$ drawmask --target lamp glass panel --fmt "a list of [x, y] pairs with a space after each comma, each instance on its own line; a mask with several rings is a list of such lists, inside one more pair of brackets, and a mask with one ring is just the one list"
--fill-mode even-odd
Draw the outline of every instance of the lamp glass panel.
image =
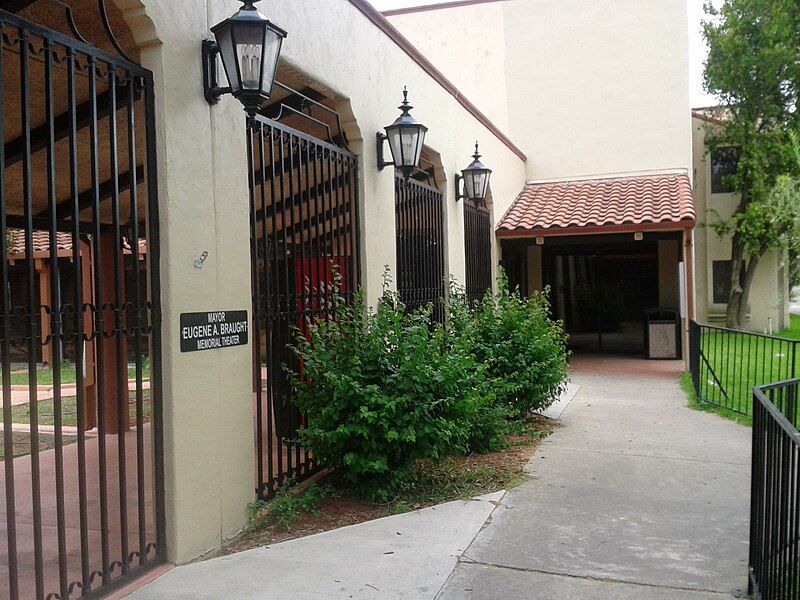
[[419, 131], [417, 127], [412, 126], [410, 127], [400, 127], [400, 141], [402, 149], [402, 166], [414, 166], [417, 164], [416, 157], [416, 153], [417, 141], [419, 137]]
[[417, 133], [416, 147], [415, 152], [413, 165], [418, 166], [420, 162], [426, 133], [426, 128], [420, 127]]
[[389, 128], [388, 135], [389, 142], [395, 166], [397, 167], [408, 166], [416, 166], [418, 162], [417, 150], [420, 136], [420, 130], [418, 126], [400, 126]]
[[479, 199], [481, 200], [485, 199], [488, 194], [489, 183], [491, 174], [490, 170], [483, 173], [482, 182], [482, 191], [481, 195]]
[[264, 29], [260, 26], [238, 24], [234, 28], [234, 36], [241, 77], [241, 90], [259, 90], [262, 72], [264, 41]]
[[391, 153], [392, 153], [393, 162], [395, 166], [402, 166], [403, 160], [401, 137], [401, 131], [399, 127], [394, 127], [390, 128], [387, 128], [387, 135]]
[[215, 31], [215, 37], [220, 50], [220, 54], [225, 72], [231, 89], [234, 93], [241, 90], [237, 69], [237, 61], [235, 51], [234, 42], [232, 38], [232, 28], [230, 24], [226, 24]]
[[271, 92], [273, 83], [275, 78], [283, 37], [268, 27], [265, 32], [263, 56], [263, 68], [262, 91], [268, 96]]
[[466, 196], [470, 199], [475, 199], [475, 186], [474, 173], [470, 171], [462, 171], [463, 176], [465, 188], [465, 192]]

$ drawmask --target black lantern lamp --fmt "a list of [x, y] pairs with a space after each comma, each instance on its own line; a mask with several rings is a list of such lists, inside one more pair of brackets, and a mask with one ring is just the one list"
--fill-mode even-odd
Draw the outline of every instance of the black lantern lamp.
[[[485, 199], [488, 192], [489, 184], [492, 171], [481, 163], [478, 144], [476, 141], [475, 149], [474, 160], [466, 169], [462, 170], [461, 175], [456, 175], [455, 181], [456, 185], [456, 200], [467, 198], [477, 204], [482, 203]], [[463, 180], [463, 193], [460, 185]]]
[[[385, 167], [394, 165], [396, 169], [400, 170], [407, 180], [417, 168], [418, 170], [425, 137], [428, 128], [415, 120], [410, 113], [413, 108], [407, 100], [408, 92], [404, 87], [404, 99], [402, 104], [398, 107], [402, 112], [395, 122], [384, 128], [387, 134], [377, 133], [378, 168], [382, 171]], [[387, 139], [392, 156], [392, 162], [384, 161], [384, 143]]]
[[[204, 40], [203, 45], [205, 98], [210, 103], [215, 105], [223, 94], [230, 93], [242, 103], [249, 116], [254, 116], [271, 94], [282, 44], [287, 33], [267, 19], [254, 5], [258, 0], [242, 0], [243, 6], [234, 15], [211, 28], [216, 40]], [[224, 88], [218, 85], [216, 58], [218, 54], [221, 58], [230, 87]]]

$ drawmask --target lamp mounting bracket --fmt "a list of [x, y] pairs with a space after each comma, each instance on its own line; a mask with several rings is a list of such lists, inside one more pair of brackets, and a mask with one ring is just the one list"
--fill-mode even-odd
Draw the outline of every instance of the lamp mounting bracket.
[[218, 103], [221, 96], [231, 92], [231, 88], [227, 87], [220, 87], [219, 82], [218, 57], [220, 50], [219, 46], [215, 40], [207, 39], [202, 42], [203, 75], [204, 95], [206, 100], [209, 104], [214, 105]]
[[376, 133], [377, 151], [377, 162], [379, 171], [383, 170], [387, 167], [393, 166], [394, 165], [393, 161], [386, 161], [384, 154], [384, 143], [388, 140], [388, 136], [380, 132]]

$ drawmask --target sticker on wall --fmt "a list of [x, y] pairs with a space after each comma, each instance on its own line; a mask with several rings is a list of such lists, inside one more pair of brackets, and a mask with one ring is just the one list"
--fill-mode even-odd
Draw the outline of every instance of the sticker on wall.
[[249, 325], [247, 309], [237, 311], [222, 311], [191, 313], [181, 313], [180, 318], [180, 340], [181, 352], [192, 352], [246, 345], [248, 341], [248, 329]]

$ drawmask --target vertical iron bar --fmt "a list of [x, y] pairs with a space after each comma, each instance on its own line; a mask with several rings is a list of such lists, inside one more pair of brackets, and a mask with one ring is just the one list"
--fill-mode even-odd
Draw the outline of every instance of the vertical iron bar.
[[78, 155], [77, 101], [75, 76], [76, 58], [74, 50], [67, 48], [69, 118], [70, 192], [72, 235], [72, 249], [75, 321], [74, 330], [74, 344], [76, 372], [76, 390], [78, 482], [81, 564], [81, 588], [87, 591], [91, 588], [89, 554], [86, 466], [86, 456], [85, 373], [85, 329], [84, 310], [82, 244], [80, 234], [79, 178]]
[[[268, 314], [266, 344], [266, 354], [271, 350], [270, 341], [276, 333], [276, 323], [280, 324], [281, 320], [280, 291], [280, 269], [278, 246], [277, 180], [276, 172], [275, 133], [274, 127], [269, 126], [269, 143], [270, 169], [269, 177], [271, 210], [271, 235], [264, 241], [265, 249], [269, 254], [270, 242], [272, 247], [272, 256], [266, 266], [271, 265], [271, 271], [267, 271], [268, 279], [271, 283], [271, 293], [268, 299], [271, 309]], [[267, 424], [267, 480], [270, 486], [269, 491], [273, 491], [271, 487], [274, 475], [273, 439], [277, 438], [273, 415], [270, 404], [274, 394], [274, 388], [272, 378], [268, 371], [267, 378], [266, 414]], [[269, 355], [264, 362], [269, 366]], [[281, 223], [285, 221], [282, 211], [281, 216]], [[266, 179], [262, 178], [262, 186]]]
[[20, 29], [20, 72], [21, 118], [23, 145], [23, 197], [25, 232], [25, 247], [27, 279], [27, 295], [28, 380], [29, 386], [31, 486], [32, 496], [35, 585], [37, 599], [44, 598], [42, 523], [39, 442], [38, 431], [37, 357], [43, 337], [43, 332], [39, 331], [39, 320], [40, 310], [35, 302], [36, 296], [33, 232], [32, 161], [29, 69], [30, 37], [26, 29]]
[[[10, 600], [19, 600], [17, 536], [16, 517], [16, 500], [12, 413], [10, 350], [12, 304], [7, 257], [9, 253], [6, 216], [7, 211], [5, 158], [5, 144], [0, 144], [0, 252], [2, 259], [0, 266], [0, 276], [2, 304], [2, 335], [0, 339], [0, 352], [2, 352], [2, 374], [4, 473], [6, 513], [6, 530], [8, 561], [8, 579]], [[0, 42], [0, 140], [5, 140], [5, 120], [6, 116], [5, 101], [5, 46]], [[5, 24], [0, 20], [0, 37], [5, 35]]]
[[[50, 304], [50, 339], [52, 360], [55, 463], [57, 542], [59, 562], [59, 589], [62, 598], [67, 598], [69, 594], [65, 512], [63, 438], [61, 379], [61, 356], [62, 352], [60, 270], [57, 237], [58, 224], [56, 211], [57, 203], [55, 155], [55, 119], [53, 103], [53, 53], [52, 42], [45, 38], [44, 43], [45, 73], [45, 112], [48, 133], [46, 159], [47, 165], [47, 181], [49, 216]], [[43, 338], [46, 332], [42, 332]]]
[[[281, 227], [284, 250], [282, 256], [284, 276], [284, 285], [285, 307], [279, 326], [279, 344], [290, 327], [290, 320], [296, 309], [294, 289], [290, 287], [289, 264], [290, 259], [289, 230], [294, 221], [293, 208], [290, 198], [292, 194], [291, 152], [291, 136], [286, 141], [284, 132], [280, 132], [279, 138], [280, 168], [280, 195], [283, 206]], [[277, 476], [276, 485], [281, 485], [285, 479], [283, 452], [283, 441], [279, 430], [280, 422], [275, 411], [277, 402], [283, 401], [274, 394], [270, 399], [275, 418], [277, 455]], [[274, 340], [270, 347], [273, 354], [281, 351]], [[287, 168], [289, 163], [288, 184], [289, 192], [287, 196], [285, 183]], [[271, 369], [268, 377], [272, 378], [276, 375]], [[286, 142], [288, 146], [289, 157], [286, 156]], [[270, 366], [274, 366], [274, 358], [270, 359]], [[293, 249], [290, 256], [294, 257]]]
[[103, 254], [101, 246], [101, 230], [99, 155], [97, 87], [96, 79], [99, 75], [96, 58], [90, 55], [87, 69], [89, 81], [90, 111], [91, 180], [92, 198], [92, 246], [94, 326], [93, 337], [95, 348], [97, 403], [97, 410], [100, 513], [102, 565], [102, 584], [109, 584], [110, 572], [109, 544], [108, 533], [108, 494], [106, 477], [107, 469], [106, 444], [104, 363], [103, 340], [105, 333], [105, 323], [101, 289]]
[[143, 366], [142, 329], [144, 325], [142, 317], [143, 305], [140, 286], [140, 249], [139, 245], [140, 233], [139, 228], [137, 147], [135, 105], [135, 85], [140, 84], [130, 73], [127, 89], [127, 119], [129, 171], [130, 175], [130, 228], [131, 234], [129, 242], [133, 267], [133, 302], [135, 313], [134, 346], [135, 382], [136, 454], [137, 503], [139, 550], [139, 565], [144, 565], [147, 557], [145, 460], [144, 420]]
[[[110, 111], [109, 116], [109, 153], [112, 187], [111, 206], [113, 234], [113, 258], [112, 262], [114, 287], [113, 306], [114, 321], [112, 334], [115, 342], [115, 356], [117, 419], [117, 444], [120, 539], [122, 574], [127, 574], [129, 570], [129, 546], [128, 541], [126, 439], [129, 417], [127, 385], [128, 374], [123, 343], [126, 343], [122, 319], [123, 304], [122, 293], [122, 281], [124, 281], [124, 267], [120, 259], [123, 251], [123, 244], [120, 220], [120, 207], [118, 133], [117, 78], [116, 68], [109, 63], [108, 78]], [[131, 180], [131, 187], [135, 187], [135, 180]]]
[[153, 487], [156, 518], [156, 548], [157, 558], [162, 561], [166, 561], [166, 522], [164, 493], [164, 467], [163, 463], [164, 451], [162, 391], [161, 300], [159, 216], [158, 203], [158, 181], [156, 159], [155, 119], [155, 99], [152, 76], [150, 74], [144, 81], [146, 144], [147, 165], [146, 169], [148, 201], [147, 206], [147, 251], [150, 292], [151, 328], [150, 348], [151, 366], [150, 378], [151, 428], [151, 438], [154, 456], [154, 478]]
[[[262, 411], [261, 405], [263, 392], [260, 348], [262, 299], [260, 281], [261, 276], [258, 249], [257, 211], [255, 173], [255, 159], [253, 144], [253, 137], [258, 131], [260, 151], [260, 170], [263, 182], [264, 165], [263, 160], [263, 135], [262, 126], [255, 118], [248, 116], [246, 123], [246, 147], [248, 166], [248, 189], [249, 195], [250, 229], [251, 273], [253, 324], [254, 322], [253, 378], [256, 400], [256, 449], [257, 483], [256, 493], [260, 496], [262, 492], [264, 470], [263, 463], [264, 457]], [[265, 271], [268, 258], [265, 252]], [[265, 213], [262, 217], [262, 224], [266, 219]], [[262, 196], [264, 190], [262, 182]]]

